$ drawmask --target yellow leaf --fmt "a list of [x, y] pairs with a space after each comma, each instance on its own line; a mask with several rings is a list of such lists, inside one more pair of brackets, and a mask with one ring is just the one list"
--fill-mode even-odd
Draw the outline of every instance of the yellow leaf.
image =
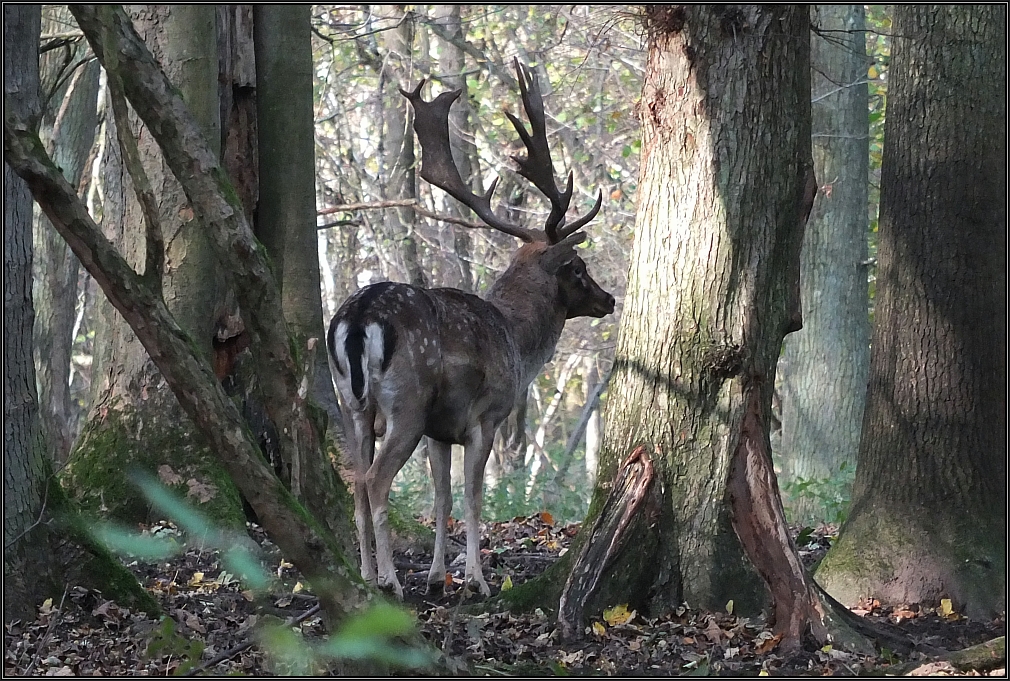
[[501, 591], [507, 591], [513, 589], [513, 585], [510, 574], [506, 576], [502, 583]]
[[606, 629], [604, 625], [599, 622], [593, 622], [593, 632], [599, 636], [603, 636], [606, 632]]
[[627, 604], [621, 604], [604, 610], [603, 615], [605, 621], [612, 626], [628, 623], [632, 620], [637, 611], [628, 611]]
[[47, 615], [51, 613], [53, 609], [53, 598], [47, 598], [39, 608], [40, 614]]
[[731, 598], [727, 603], [725, 607], [727, 614], [733, 615], [734, 602]]
[[868, 70], [868, 75], [870, 79], [874, 79], [878, 78], [879, 74], [878, 70], [876, 65], [871, 65]]
[[758, 676], [769, 676], [769, 674], [767, 670], [763, 669], [759, 672]]
[[293, 586], [292, 593], [297, 593], [301, 592], [304, 588], [303, 582], [299, 581]]
[[821, 651], [825, 653], [830, 653], [833, 648], [831, 644], [827, 644], [821, 648]]
[[203, 580], [204, 576], [204, 572], [195, 572], [190, 580], [189, 579], [188, 585], [193, 586], [199, 585]]
[[955, 613], [954, 612], [951, 599], [942, 599], [940, 605], [939, 612], [942, 616], [947, 617]]

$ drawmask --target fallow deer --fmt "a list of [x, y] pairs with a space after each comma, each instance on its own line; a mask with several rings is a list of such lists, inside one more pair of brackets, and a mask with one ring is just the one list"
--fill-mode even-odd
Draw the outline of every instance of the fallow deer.
[[[564, 193], [557, 189], [546, 133], [543, 102], [535, 76], [516, 60], [523, 103], [533, 131], [531, 136], [518, 118], [506, 112], [528, 150], [526, 158], [514, 157], [520, 172], [548, 198], [552, 208], [543, 232], [514, 225], [494, 215], [490, 202], [497, 180], [482, 197], [468, 191], [451, 157], [447, 113], [461, 91], [444, 92], [428, 103], [420, 95], [424, 80], [411, 92], [401, 91], [415, 109], [414, 128], [422, 148], [421, 177], [472, 209], [490, 227], [525, 241], [484, 299], [450, 288], [425, 289], [401, 283], [381, 282], [360, 289], [341, 306], [329, 325], [327, 343], [337, 371], [336, 384], [343, 406], [347, 442], [355, 468], [354, 497], [363, 578], [403, 598], [392, 560], [387, 511], [390, 485], [423, 436], [429, 437], [428, 450], [435, 486], [436, 537], [434, 559], [427, 578], [429, 590], [445, 586], [446, 527], [451, 507], [450, 444], [464, 444], [466, 554], [465, 581], [489, 596], [479, 560], [479, 528], [484, 472], [496, 429], [552, 355], [567, 319], [581, 316], [602, 317], [613, 312], [616, 300], [591, 278], [574, 247], [587, 237], [579, 230], [600, 211], [602, 193], [586, 216], [564, 225], [573, 190], [571, 173]], [[384, 438], [377, 455], [374, 451], [376, 436]]]

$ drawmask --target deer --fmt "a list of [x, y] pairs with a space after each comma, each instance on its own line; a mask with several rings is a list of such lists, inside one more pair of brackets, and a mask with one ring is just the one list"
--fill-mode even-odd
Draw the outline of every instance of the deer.
[[[471, 209], [488, 227], [524, 241], [483, 298], [453, 288], [423, 288], [403, 283], [382, 282], [363, 287], [347, 299], [332, 318], [327, 334], [327, 346], [335, 368], [334, 381], [341, 403], [349, 454], [353, 463], [355, 518], [360, 548], [362, 579], [402, 599], [404, 595], [393, 564], [388, 517], [388, 498], [393, 479], [425, 436], [435, 492], [435, 544], [433, 561], [427, 577], [427, 592], [444, 590], [447, 523], [452, 507], [450, 484], [451, 444], [464, 446], [465, 588], [491, 595], [480, 564], [479, 529], [485, 467], [497, 429], [554, 352], [567, 319], [578, 317], [603, 317], [615, 311], [615, 298], [592, 279], [575, 248], [587, 238], [581, 230], [601, 209], [602, 191], [589, 213], [565, 225], [573, 191], [572, 172], [563, 193], [557, 187], [547, 138], [543, 101], [535, 74], [515, 59], [522, 101], [533, 132], [528, 133], [522, 120], [505, 111], [527, 150], [525, 157], [512, 156], [520, 173], [548, 199], [551, 209], [542, 232], [508, 222], [497, 216], [490, 206], [498, 178], [483, 195], [473, 194], [462, 180], [450, 152], [448, 114], [462, 90], [445, 91], [427, 103], [421, 96], [425, 78], [411, 91], [399, 90], [414, 108], [414, 129], [422, 149], [420, 177]], [[376, 453], [376, 438], [383, 438]]]

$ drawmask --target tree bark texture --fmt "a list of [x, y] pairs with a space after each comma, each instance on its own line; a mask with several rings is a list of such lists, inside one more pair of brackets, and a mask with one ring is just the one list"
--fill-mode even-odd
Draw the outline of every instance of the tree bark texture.
[[958, 611], [985, 618], [1005, 609], [1006, 569], [1006, 109], [1006, 7], [992, 5], [896, 6], [881, 184], [877, 293], [869, 382], [851, 511], [838, 539], [816, 572], [819, 583], [846, 605], [868, 595], [890, 603], [915, 602], [933, 606], [950, 597]]
[[823, 617], [787, 533], [770, 458], [768, 429], [775, 370], [783, 335], [800, 327], [799, 261], [803, 230], [816, 188], [812, 171], [809, 118], [809, 20], [807, 7], [678, 6], [649, 9], [646, 20], [649, 37], [648, 60], [640, 110], [643, 126], [642, 163], [635, 241], [607, 411], [599, 477], [588, 521], [600, 510], [619, 463], [638, 444], [650, 451], [663, 494], [660, 517], [648, 523], [656, 549], [643, 539], [613, 562], [606, 578], [626, 585], [647, 584], [636, 592], [625, 587], [596, 604], [623, 602], [657, 613], [687, 602], [693, 607], [721, 609], [732, 599], [736, 613], [755, 613], [769, 601], [758, 574], [770, 587], [777, 629], [795, 646], [808, 623], [824, 639]]
[[[47, 479], [51, 472], [43, 435], [37, 399], [32, 349], [34, 310], [32, 296], [32, 201], [29, 186], [4, 163], [4, 376], [3, 387], [4, 423], [4, 622], [15, 618], [34, 619], [36, 606], [46, 595], [56, 595], [51, 570], [55, 563], [48, 539], [46, 504]], [[41, 24], [40, 5], [9, 5], [4, 7], [4, 69], [5, 99], [20, 116], [37, 120], [40, 114], [38, 46]]]
[[[40, 410], [44, 430], [56, 462], [62, 464], [68, 457], [78, 426], [71, 404], [69, 383], [80, 264], [41, 211], [37, 211], [34, 229], [33, 292], [36, 315], [34, 330], [34, 351]], [[55, 162], [63, 171], [70, 185], [78, 188], [95, 139], [100, 66], [93, 60], [69, 74], [56, 66], [75, 62], [85, 57], [86, 41], [81, 40], [45, 54], [40, 69], [50, 74], [46, 88], [55, 90], [47, 111], [43, 112], [41, 133]], [[65, 7], [50, 9], [48, 25], [61, 27], [73, 19]], [[56, 81], [61, 78], [67, 81], [63, 87], [56, 88]]]
[[[74, 497], [90, 510], [106, 509], [114, 516], [129, 522], [147, 521], [151, 507], [124, 475], [131, 466], [139, 465], [165, 480], [183, 480], [175, 485], [187, 500], [219, 522], [243, 528], [245, 520], [237, 490], [198, 433], [128, 323], [105, 301], [101, 302], [95, 361], [93, 403], [67, 470], [67, 484]], [[149, 129], [135, 120], [128, 134], [135, 135], [141, 162], [156, 198], [165, 246], [162, 291], [168, 308], [202, 354], [211, 358], [220, 318], [231, 312], [224, 273], [217, 263], [207, 231], [199, 221]], [[132, 19], [180, 91], [216, 150], [220, 140], [216, 12], [213, 6], [136, 5]], [[108, 143], [103, 228], [135, 269], [144, 269], [148, 244], [141, 207], [115, 137], [119, 132], [108, 104]]]
[[[842, 463], [854, 468], [858, 445], [869, 363], [869, 337], [867, 265], [868, 98], [863, 9], [862, 5], [816, 5], [811, 13], [815, 32], [811, 37], [812, 87], [812, 144], [815, 173], [821, 185], [805, 232], [800, 271], [803, 329], [786, 337], [779, 367], [779, 389], [782, 407], [782, 439], [779, 454], [786, 479], [823, 479], [838, 475]], [[805, 499], [793, 500], [795, 513], [809, 522], [820, 509]]]

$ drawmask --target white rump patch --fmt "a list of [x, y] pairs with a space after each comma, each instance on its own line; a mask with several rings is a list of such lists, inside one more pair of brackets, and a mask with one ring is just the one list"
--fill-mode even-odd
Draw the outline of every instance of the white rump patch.
[[376, 323], [371, 323], [366, 327], [365, 332], [364, 354], [362, 360], [362, 366], [366, 381], [369, 374], [369, 369], [373, 372], [378, 373], [384, 360], [383, 351], [383, 346], [384, 342], [382, 329], [380, 325]]

